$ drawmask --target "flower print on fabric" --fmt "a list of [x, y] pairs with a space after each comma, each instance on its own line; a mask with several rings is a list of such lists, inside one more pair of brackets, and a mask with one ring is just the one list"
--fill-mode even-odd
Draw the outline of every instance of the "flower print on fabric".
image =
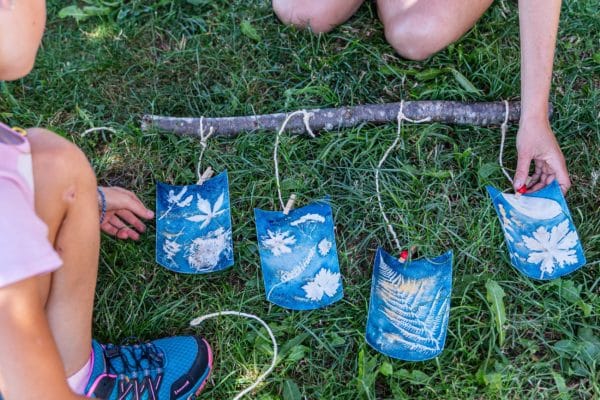
[[487, 187], [502, 226], [512, 265], [525, 275], [531, 278], [546, 280], [554, 279], [570, 273], [583, 266], [586, 262], [581, 244], [564, 197], [557, 182], [554, 182], [537, 192], [523, 195], [519, 197], [512, 194], [503, 193], [492, 187]]
[[228, 178], [227, 173], [223, 172], [215, 177], [206, 181], [201, 185], [174, 186], [157, 182], [156, 205], [157, 230], [156, 239], [156, 259], [159, 264], [173, 271], [192, 274], [219, 271], [234, 264]]
[[379, 248], [376, 255], [372, 281], [371, 294], [366, 332], [366, 342], [381, 353], [394, 358], [409, 361], [421, 361], [433, 358], [440, 354], [444, 348], [449, 317], [452, 282], [452, 251], [432, 259], [421, 259], [408, 262], [401, 262]]
[[339, 300], [344, 296], [334, 235], [332, 211], [330, 205], [325, 202], [314, 202], [304, 207], [292, 210], [286, 215], [281, 212], [255, 209], [257, 236], [267, 300], [282, 307], [298, 310], [307, 310], [326, 306]]

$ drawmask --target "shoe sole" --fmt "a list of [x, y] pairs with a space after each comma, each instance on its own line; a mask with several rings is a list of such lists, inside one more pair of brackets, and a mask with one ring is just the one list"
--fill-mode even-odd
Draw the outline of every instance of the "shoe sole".
[[192, 389], [192, 393], [188, 394], [187, 400], [195, 400], [196, 397], [198, 397], [205, 387], [207, 383], [213, 368], [213, 355], [212, 350], [210, 346], [206, 340], [202, 338], [207, 350], [208, 354], [208, 368], [204, 375], [200, 380], [200, 386], [196, 390]]

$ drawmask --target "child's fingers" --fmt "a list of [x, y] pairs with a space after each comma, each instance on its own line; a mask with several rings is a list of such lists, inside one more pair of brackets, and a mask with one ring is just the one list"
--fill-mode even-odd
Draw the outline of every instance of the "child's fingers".
[[124, 210], [120, 210], [116, 212], [117, 216], [139, 232], [144, 232], [146, 228], [145, 224], [132, 212], [126, 209]]

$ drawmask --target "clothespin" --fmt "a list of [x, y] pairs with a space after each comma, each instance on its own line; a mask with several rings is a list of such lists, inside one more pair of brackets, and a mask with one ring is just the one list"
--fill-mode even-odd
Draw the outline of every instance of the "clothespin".
[[287, 202], [283, 211], [284, 216], [285, 215], [288, 215], [289, 213], [293, 207], [296, 200], [296, 196], [295, 194], [291, 194], [291, 195]]
[[527, 187], [528, 186], [524, 185], [520, 187], [515, 194], [515, 197], [518, 198], [523, 194], [525, 194], [527, 191]]
[[528, 192], [528, 186], [532, 178], [528, 177], [525, 184], [520, 187], [516, 192], [515, 194], [515, 198], [520, 198], [520, 196]]
[[201, 185], [207, 180], [211, 178], [213, 176], [214, 172], [210, 166], [204, 171], [199, 180], [198, 184]]
[[409, 250], [402, 250], [400, 254], [399, 260], [401, 263], [405, 263], [408, 259], [408, 258], [412, 256], [416, 249], [416, 246], [411, 246]]

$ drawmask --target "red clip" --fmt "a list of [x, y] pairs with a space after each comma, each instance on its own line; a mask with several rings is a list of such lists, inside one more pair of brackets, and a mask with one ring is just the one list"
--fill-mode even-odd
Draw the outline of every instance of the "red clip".
[[527, 186], [525, 185], [523, 185], [516, 191], [521, 194], [525, 194], [527, 191]]
[[399, 261], [403, 263], [407, 261], [409, 254], [408, 250], [402, 250], [399, 259]]

